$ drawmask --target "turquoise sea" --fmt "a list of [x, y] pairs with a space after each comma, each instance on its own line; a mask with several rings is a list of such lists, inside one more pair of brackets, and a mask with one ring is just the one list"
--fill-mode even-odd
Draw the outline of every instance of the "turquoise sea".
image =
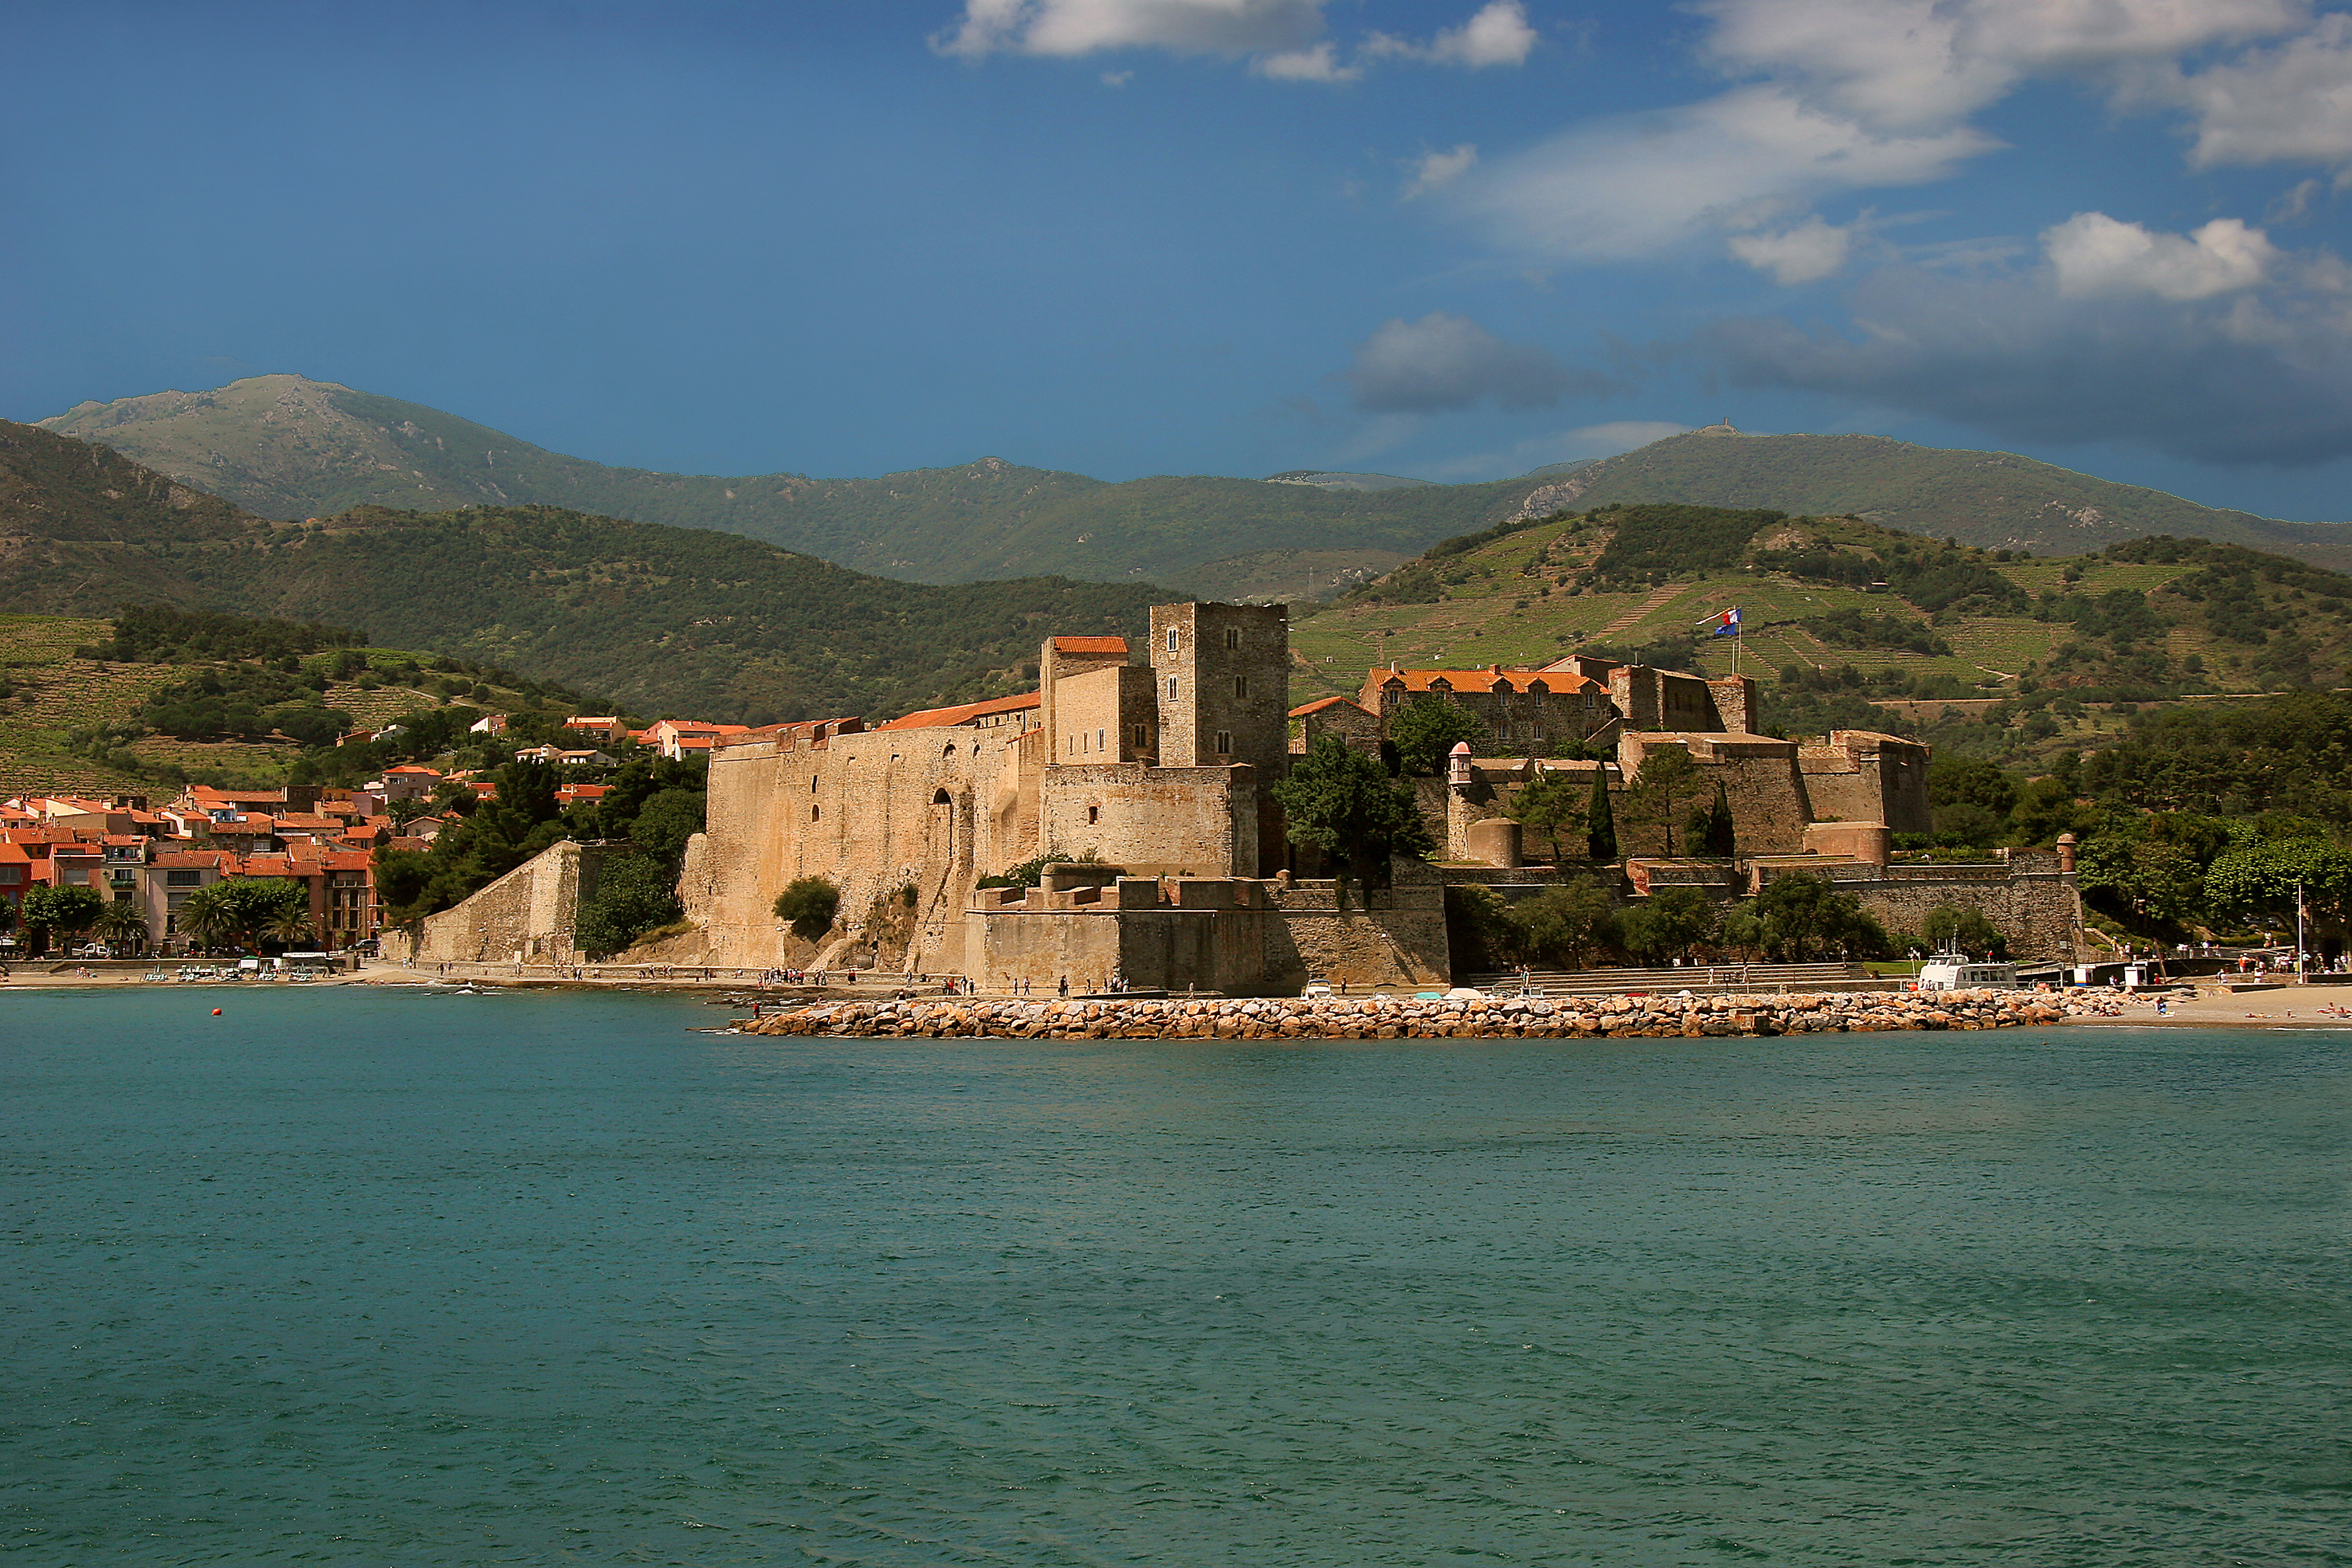
[[2352, 1563], [2352, 1033], [2084, 1029], [1738, 1041], [1268, 1044], [801, 1041], [697, 1035], [724, 1011], [671, 998], [222, 991], [1, 994], [0, 1557], [29, 1564], [1425, 1564], [1429, 1563], [2301, 1564]]

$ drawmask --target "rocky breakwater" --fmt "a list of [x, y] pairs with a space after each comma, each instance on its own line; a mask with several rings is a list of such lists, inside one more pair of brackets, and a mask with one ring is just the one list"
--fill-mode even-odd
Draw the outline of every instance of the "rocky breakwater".
[[1874, 993], [1737, 994], [1702, 997], [1489, 998], [1441, 1000], [1329, 998], [1029, 1002], [958, 998], [815, 1004], [742, 1024], [745, 1031], [761, 1035], [1013, 1038], [1265, 1039], [1570, 1037], [1688, 1037], [1909, 1030], [1973, 1030], [2055, 1024], [2093, 1009], [2053, 994], [1978, 991], [1924, 994]]

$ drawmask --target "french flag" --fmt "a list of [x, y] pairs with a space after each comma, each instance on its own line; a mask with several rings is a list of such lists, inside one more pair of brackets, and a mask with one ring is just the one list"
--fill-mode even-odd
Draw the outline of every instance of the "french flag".
[[1724, 611], [1709, 620], [1714, 628], [1713, 635], [1737, 635], [1740, 627], [1740, 611], [1735, 607]]

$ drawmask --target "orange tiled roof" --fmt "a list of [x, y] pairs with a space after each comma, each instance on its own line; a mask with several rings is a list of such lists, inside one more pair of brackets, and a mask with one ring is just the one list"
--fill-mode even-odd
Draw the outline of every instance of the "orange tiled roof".
[[1115, 636], [1056, 636], [1050, 640], [1055, 650], [1061, 653], [1086, 655], [1090, 654], [1128, 654], [1129, 646], [1125, 637]]
[[1011, 697], [914, 712], [878, 726], [880, 731], [961, 725], [982, 717], [1036, 708], [1042, 704], [1041, 693], [1031, 692]]
[[1343, 704], [1353, 707], [1370, 716], [1370, 711], [1354, 700], [1342, 696], [1335, 696], [1300, 706], [1290, 710], [1288, 717], [1298, 718], [1325, 710], [1336, 705]]
[[1600, 689], [1600, 683], [1582, 676], [1555, 671], [1501, 670], [1489, 668], [1467, 669], [1373, 670], [1368, 674], [1365, 689], [1369, 694], [1398, 683], [1408, 693], [1423, 693], [1433, 689], [1442, 679], [1451, 690], [1465, 692], [1525, 691], [1538, 681], [1552, 694]]

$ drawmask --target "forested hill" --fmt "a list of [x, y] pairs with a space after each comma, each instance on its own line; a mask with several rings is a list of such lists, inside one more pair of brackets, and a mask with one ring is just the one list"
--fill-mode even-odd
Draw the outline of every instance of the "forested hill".
[[612, 467], [555, 453], [439, 410], [297, 376], [272, 374], [215, 389], [83, 404], [43, 426], [111, 447], [163, 472], [274, 519], [328, 516], [367, 503], [437, 511], [463, 505], [537, 503], [644, 521], [737, 532], [875, 574], [942, 584], [1053, 573], [1098, 582], [1157, 581], [1209, 597], [1309, 597], [1310, 586], [1389, 570], [1437, 541], [1516, 516], [1623, 502], [1673, 502], [1863, 516], [1896, 530], [1990, 547], [2071, 553], [2157, 532], [2242, 543], [2337, 566], [2352, 566], [2352, 531], [2337, 525], [2276, 522], [1997, 452], [1932, 449], [1871, 436], [1746, 436], [1720, 427], [1671, 438], [1619, 457], [1481, 485], [1416, 484], [1388, 476], [1293, 472], [1269, 479], [1166, 476], [1116, 483], [991, 458], [869, 479], [815, 479], [792, 472], [733, 478], [687, 476]]
[[1507, 516], [1533, 484], [1402, 487], [1377, 492], [1227, 478], [1154, 478], [1118, 484], [994, 459], [867, 479], [818, 479], [792, 472], [733, 478], [686, 476], [611, 467], [558, 454], [438, 410], [293, 375], [246, 379], [209, 393], [167, 393], [78, 407], [42, 426], [113, 447], [142, 462], [275, 519], [326, 516], [365, 503], [436, 510], [471, 504], [541, 503], [631, 520], [741, 533], [871, 573], [940, 583], [1059, 574], [1098, 582], [1164, 582], [1213, 596], [1299, 595], [1312, 577], [1386, 570], [1440, 538]]
[[757, 721], [849, 713], [882, 716], [941, 701], [1020, 689], [1047, 633], [1144, 632], [1150, 605], [1174, 595], [1144, 584], [1105, 584], [1047, 577], [939, 587], [870, 576], [736, 535], [618, 521], [560, 509], [525, 505], [426, 513], [366, 507], [310, 523], [272, 523], [161, 478], [104, 449], [34, 427], [0, 423], [0, 611], [107, 616], [130, 600], [362, 626], [389, 644], [428, 648], [599, 691], [639, 710]]
[[2286, 522], [2196, 504], [2161, 491], [2114, 482], [2005, 452], [1929, 448], [1869, 435], [1746, 435], [1718, 426], [1670, 437], [1559, 477], [1534, 499], [1539, 510], [1583, 510], [1612, 504], [1668, 503], [1781, 510], [1794, 515], [1855, 516], [1899, 531], [1988, 548], [2027, 549], [2038, 554], [2090, 553], [2124, 540], [2158, 533], [2242, 544], [2342, 569], [2352, 568], [2352, 525]]

